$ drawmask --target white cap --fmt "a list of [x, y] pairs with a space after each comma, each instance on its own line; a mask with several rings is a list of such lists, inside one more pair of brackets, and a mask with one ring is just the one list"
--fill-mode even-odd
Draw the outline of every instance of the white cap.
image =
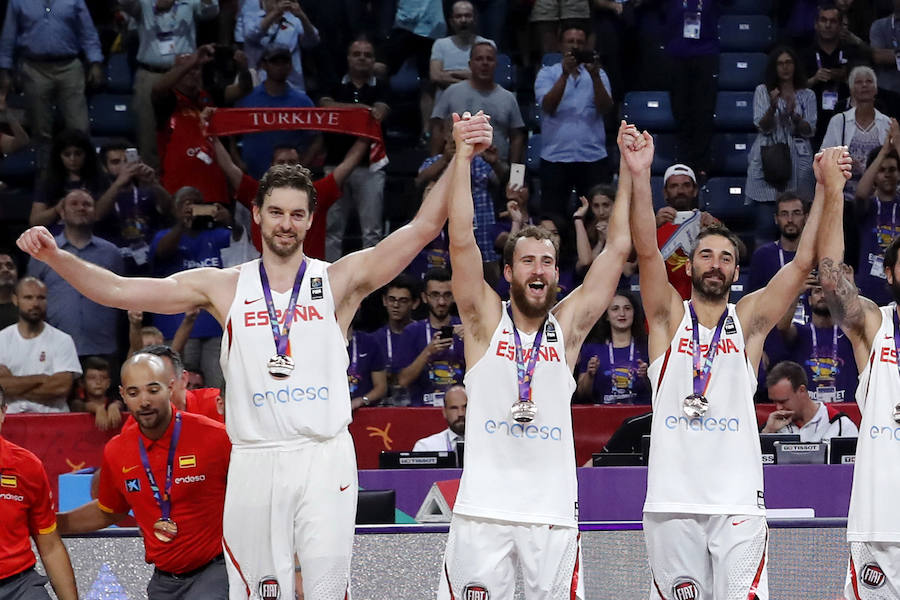
[[684, 175], [689, 176], [696, 186], [697, 180], [694, 171], [686, 165], [678, 163], [680, 164], [675, 164], [667, 168], [664, 175], [664, 185], [671, 176], [676, 175]]

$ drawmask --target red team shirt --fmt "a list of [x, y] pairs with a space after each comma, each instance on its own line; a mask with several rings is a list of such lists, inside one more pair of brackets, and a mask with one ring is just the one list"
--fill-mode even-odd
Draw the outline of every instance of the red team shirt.
[[203, 566], [222, 552], [222, 522], [226, 481], [231, 445], [223, 425], [202, 416], [182, 412], [182, 429], [175, 454], [173, 473], [171, 518], [178, 526], [178, 535], [170, 544], [159, 541], [153, 533], [153, 525], [161, 515], [142, 464], [138, 447], [139, 439], [144, 443], [154, 477], [161, 490], [164, 485], [169, 447], [175, 420], [173, 406], [173, 418], [163, 437], [154, 441], [145, 437], [136, 426], [126, 427], [105, 446], [98, 495], [99, 507], [106, 512], [123, 514], [132, 509], [144, 539], [146, 561], [165, 571], [183, 573]]
[[192, 390], [186, 390], [185, 399], [185, 411], [189, 413], [203, 415], [217, 422], [224, 424], [224, 416], [218, 412], [217, 401], [222, 392], [217, 388], [199, 388]]
[[47, 476], [41, 461], [31, 452], [0, 437], [0, 579], [15, 575], [33, 567], [37, 560], [32, 550], [30, 536], [52, 533], [56, 528], [56, 519], [52, 501], [52, 495]]

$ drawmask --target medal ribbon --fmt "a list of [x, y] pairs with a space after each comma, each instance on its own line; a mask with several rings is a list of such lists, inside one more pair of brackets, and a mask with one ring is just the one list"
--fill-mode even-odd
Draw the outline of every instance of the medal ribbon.
[[172, 483], [173, 468], [176, 449], [180, 435], [181, 427], [181, 411], [177, 411], [175, 417], [175, 421], [169, 447], [166, 470], [166, 476], [162, 493], [161, 492], [150, 467], [149, 458], [146, 449], [142, 440], [138, 437], [140, 457], [151, 489], [154, 497], [160, 508], [162, 520], [168, 521], [171, 513], [171, 499], [170, 494]]
[[284, 315], [284, 323], [283, 332], [279, 325], [270, 287], [263, 261], [259, 261], [259, 272], [264, 296], [275, 343], [277, 355], [287, 355], [289, 339], [289, 334], [293, 321], [293, 317], [302, 280], [308, 264], [304, 258], [296, 275], [289, 302]]
[[[830, 357], [835, 365], [837, 364], [838, 352], [838, 326], [833, 324], [832, 335], [832, 344], [830, 350]], [[820, 349], [818, 343], [816, 327], [810, 323], [813, 349], [813, 353], [818, 358], [822, 358], [824, 351], [820, 352]]]
[[728, 312], [727, 306], [720, 318], [714, 332], [705, 356], [701, 356], [699, 336], [699, 322], [693, 304], [689, 301], [689, 307], [693, 331], [693, 390], [696, 395], [704, 396], [710, 380], [711, 368], [717, 351], [717, 347]]
[[518, 396], [520, 402], [529, 402], [531, 399], [531, 382], [536, 364], [537, 358], [542, 341], [543, 332], [546, 321], [546, 317], [535, 336], [532, 346], [531, 354], [526, 366], [523, 356], [523, 351], [521, 339], [513, 318], [511, 307], [511, 303], [507, 303], [507, 309], [513, 329], [515, 345], [515, 357], [517, 370], [518, 388]]
[[[628, 364], [629, 370], [629, 377], [627, 391], [630, 394], [633, 388], [635, 368], [634, 367], [634, 352], [635, 346], [633, 338], [630, 343], [629, 350]], [[614, 394], [619, 389], [616, 384], [614, 373], [616, 365], [614, 354], [614, 348], [611, 340], [608, 344], [608, 349], [611, 378], [611, 390]]]
[[[893, 311], [894, 340], [895, 346], [895, 350], [900, 357], [900, 320], [898, 320], [898, 316], [897, 307], [895, 306]], [[898, 372], [900, 372], [900, 360], [898, 360]]]

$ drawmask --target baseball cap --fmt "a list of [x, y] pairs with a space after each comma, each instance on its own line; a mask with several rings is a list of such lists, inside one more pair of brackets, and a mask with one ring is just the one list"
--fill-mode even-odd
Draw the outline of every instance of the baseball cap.
[[674, 175], [687, 175], [696, 185], [697, 181], [694, 171], [686, 165], [679, 163], [667, 168], [664, 174], [664, 185], [670, 177]]

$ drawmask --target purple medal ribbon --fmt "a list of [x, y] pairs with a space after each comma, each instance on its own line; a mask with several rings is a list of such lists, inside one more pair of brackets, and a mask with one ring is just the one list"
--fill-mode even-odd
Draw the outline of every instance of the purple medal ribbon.
[[175, 452], [180, 435], [181, 427], [181, 412], [177, 411], [175, 417], [175, 422], [169, 448], [166, 470], [166, 477], [163, 491], [161, 492], [150, 467], [147, 451], [142, 440], [138, 437], [140, 457], [151, 489], [154, 497], [160, 508], [162, 520], [168, 521], [171, 513], [171, 499], [170, 494], [172, 483], [173, 468]]
[[535, 336], [532, 346], [531, 354], [526, 366], [523, 356], [523, 351], [521, 339], [513, 318], [511, 307], [511, 303], [507, 303], [507, 309], [513, 329], [515, 345], [515, 355], [517, 371], [518, 385], [518, 396], [520, 402], [527, 402], [531, 401], [531, 382], [533, 375], [542, 340], [543, 331], [546, 323], [545, 319]]
[[304, 258], [296, 275], [289, 302], [284, 315], [284, 324], [283, 333], [279, 325], [269, 283], [263, 262], [259, 261], [259, 272], [264, 296], [275, 343], [277, 354], [282, 356], [286, 355], [289, 338], [289, 334], [293, 321], [293, 317], [302, 280], [308, 264]]
[[900, 372], [900, 320], [898, 320], [898, 314], [896, 306], [892, 313], [893, 318], [894, 334], [895, 350], [897, 353], [898, 358], [897, 362], [898, 366], [898, 372]]
[[701, 356], [699, 336], [699, 322], [693, 304], [689, 301], [689, 308], [692, 322], [693, 334], [693, 390], [695, 395], [704, 396], [709, 383], [712, 364], [717, 352], [717, 347], [728, 312], [727, 307], [720, 318], [717, 325], [705, 356]]

